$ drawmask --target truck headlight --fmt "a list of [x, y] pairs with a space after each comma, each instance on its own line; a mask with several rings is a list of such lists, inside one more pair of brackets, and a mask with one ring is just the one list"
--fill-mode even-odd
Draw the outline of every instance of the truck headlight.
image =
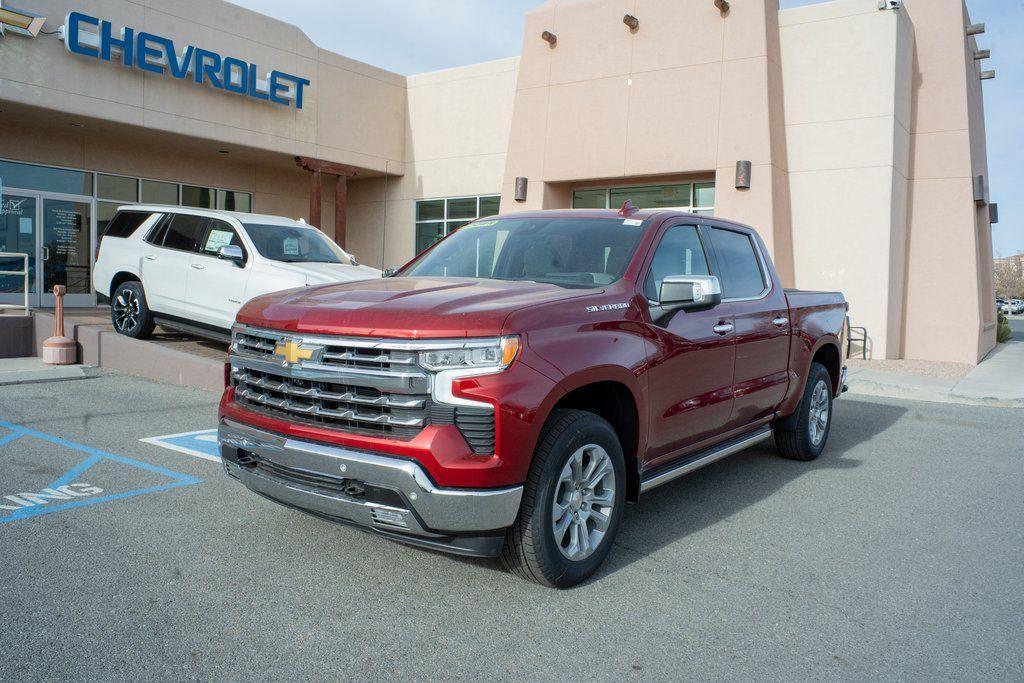
[[489, 403], [462, 398], [453, 394], [453, 382], [458, 379], [498, 373], [508, 368], [516, 357], [520, 348], [519, 336], [507, 336], [498, 339], [486, 340], [469, 340], [454, 344], [450, 347], [425, 350], [420, 352], [419, 362], [422, 367], [435, 373], [432, 385], [432, 398], [439, 403], [481, 408], [493, 408]]
[[427, 350], [420, 353], [420, 365], [426, 369], [434, 372], [469, 369], [485, 374], [502, 371], [510, 365], [517, 355], [519, 348], [519, 338], [515, 336], [507, 336], [496, 340], [467, 341], [457, 347]]

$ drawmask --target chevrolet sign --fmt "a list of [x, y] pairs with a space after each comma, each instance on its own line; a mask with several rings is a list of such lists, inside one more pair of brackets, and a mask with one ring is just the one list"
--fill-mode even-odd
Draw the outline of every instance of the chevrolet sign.
[[124, 66], [162, 75], [167, 74], [176, 79], [191, 80], [198, 84], [208, 84], [216, 89], [288, 106], [294, 102], [297, 109], [303, 108], [303, 88], [311, 84], [309, 80], [276, 70], [270, 71], [264, 79], [258, 76], [258, 66], [238, 58], [190, 45], [181, 49], [170, 39], [124, 26], [116, 31], [111, 23], [80, 12], [70, 12], [60, 33], [68, 51], [81, 56], [107, 61], [116, 61]]

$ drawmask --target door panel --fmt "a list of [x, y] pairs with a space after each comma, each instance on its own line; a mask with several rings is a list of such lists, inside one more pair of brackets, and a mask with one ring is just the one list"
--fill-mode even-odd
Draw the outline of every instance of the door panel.
[[87, 306], [92, 304], [91, 261], [93, 252], [92, 243], [91, 202], [43, 198], [42, 203], [42, 275], [41, 302], [43, 306], [51, 306], [55, 304], [52, 292], [54, 285], [66, 286], [65, 304], [69, 306]]
[[[37, 259], [37, 198], [30, 196], [5, 193], [0, 199], [0, 252], [28, 255], [29, 285], [29, 306], [38, 306]], [[19, 305], [24, 304], [24, 275], [0, 275], [0, 303]], [[25, 260], [18, 258], [0, 258], [0, 271], [21, 271]]]
[[[674, 452], [692, 445], [720, 432], [729, 419], [732, 409], [732, 389], [735, 348], [734, 335], [729, 331], [715, 332], [715, 326], [732, 323], [731, 317], [717, 308], [666, 313], [656, 307], [651, 309], [649, 321], [651, 346], [648, 358], [649, 420], [649, 446], [652, 457], [643, 465], [648, 469], [676, 456]], [[649, 301], [659, 298], [661, 280], [670, 275], [710, 275], [707, 251], [695, 225], [674, 225], [665, 230], [654, 252], [644, 283], [644, 294]]]
[[783, 292], [777, 289], [764, 300], [723, 304], [723, 309], [732, 311], [735, 326], [736, 356], [734, 379], [734, 403], [730, 426], [739, 427], [772, 413], [785, 396], [789, 380], [788, 368], [790, 343], [788, 313]]
[[218, 258], [216, 254], [221, 246], [234, 245], [241, 247], [244, 253], [245, 247], [231, 226], [220, 221], [213, 221], [200, 242], [198, 253], [194, 254], [191, 259], [185, 307], [189, 318], [199, 322], [229, 330], [237, 313], [244, 301], [246, 286], [251, 270], [252, 259], [247, 259], [245, 266], [240, 266], [231, 261]]
[[154, 312], [185, 317], [189, 315], [185, 304], [188, 282], [192, 270], [191, 265], [197, 243], [207, 226], [208, 219], [184, 214], [171, 214], [165, 227], [158, 227], [154, 234], [155, 244], [144, 242], [140, 270], [148, 304]]

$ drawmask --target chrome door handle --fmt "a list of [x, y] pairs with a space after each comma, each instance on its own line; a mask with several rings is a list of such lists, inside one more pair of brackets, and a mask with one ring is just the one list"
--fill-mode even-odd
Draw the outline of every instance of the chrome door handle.
[[719, 323], [713, 327], [713, 331], [717, 334], [722, 335], [728, 334], [730, 332], [734, 330], [734, 325], [730, 323]]
[[787, 325], [789, 321], [787, 317], [778, 317], [773, 319], [772, 323], [777, 326], [781, 327]]
[[196, 263], [192, 263], [191, 266], [194, 269], [201, 270], [205, 268], [205, 266]]
[[145, 259], [150, 260], [156, 260], [156, 256], [151, 254], [148, 254], [144, 256]]

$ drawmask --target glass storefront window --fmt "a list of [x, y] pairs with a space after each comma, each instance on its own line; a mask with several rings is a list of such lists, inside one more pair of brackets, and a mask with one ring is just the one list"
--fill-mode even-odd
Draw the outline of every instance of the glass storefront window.
[[4, 188], [17, 188], [78, 195], [93, 195], [93, 177], [92, 173], [0, 160], [0, 179]]
[[446, 235], [460, 228], [478, 217], [498, 214], [500, 203], [500, 195], [479, 196], [424, 200], [416, 202], [415, 216], [416, 220], [416, 253], [418, 254]]
[[96, 185], [96, 196], [102, 199], [131, 203], [138, 202], [138, 180], [134, 178], [101, 174], [97, 174]]
[[699, 183], [694, 185], [694, 207], [713, 207], [715, 204], [715, 187], [714, 183]]
[[96, 210], [97, 236], [102, 237], [106, 232], [107, 227], [114, 216], [118, 208], [123, 203], [117, 202], [96, 201]]
[[178, 205], [179, 201], [178, 190], [178, 184], [172, 183], [149, 180], [141, 180], [141, 202], [147, 204]]
[[200, 208], [214, 208], [215, 204], [215, 194], [213, 189], [209, 188], [187, 185], [181, 185], [181, 206]]
[[607, 196], [607, 190], [601, 189], [599, 190], [581, 190], [573, 192], [573, 198], [572, 207], [584, 209], [588, 208], [593, 209], [603, 209], [607, 208], [606, 204]]
[[251, 194], [247, 193], [222, 190], [217, 190], [217, 204], [216, 208], [222, 210], [242, 212], [246, 213], [251, 212]]
[[647, 209], [669, 208], [692, 212], [701, 215], [713, 215], [715, 199], [715, 183], [710, 182], [693, 184], [687, 183], [646, 186], [639, 186], [574, 190], [572, 197], [572, 207], [577, 209], [586, 208], [604, 208], [617, 209], [629, 198], [638, 208]]

